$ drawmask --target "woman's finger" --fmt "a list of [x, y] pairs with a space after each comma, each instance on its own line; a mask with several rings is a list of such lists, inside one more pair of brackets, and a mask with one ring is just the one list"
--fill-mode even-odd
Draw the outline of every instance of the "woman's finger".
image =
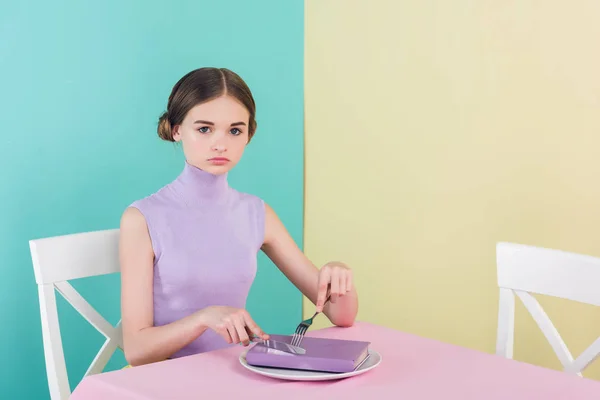
[[235, 343], [242, 343], [246, 347], [249, 343], [249, 338], [246, 331], [246, 327], [244, 319], [240, 316], [241, 317], [235, 317], [233, 321], [233, 324], [236, 329], [236, 333], [237, 333], [239, 340]]
[[342, 272], [342, 273], [339, 274], [339, 296], [342, 297], [347, 293], [347, 278], [346, 274]]
[[348, 271], [346, 275], [346, 291], [349, 292], [352, 290], [353, 280], [351, 271]]
[[324, 267], [320, 272], [319, 276], [318, 287], [317, 299], [316, 308], [318, 312], [322, 311], [326, 296], [329, 283], [331, 278], [330, 273], [330, 269]]
[[227, 327], [227, 329], [231, 337], [232, 342], [230, 343], [239, 343], [240, 341], [239, 337], [237, 333], [237, 329], [232, 321], [228, 321], [226, 325]]
[[265, 340], [269, 339], [269, 335], [263, 332], [263, 331], [256, 323], [251, 317], [249, 313], [245, 312], [243, 315], [244, 321], [246, 328], [251, 334], [256, 336], [264, 340]]
[[215, 329], [218, 334], [222, 336], [227, 343], [233, 343], [231, 336], [225, 324], [219, 324]]
[[331, 283], [331, 296], [330, 301], [335, 304], [337, 300], [340, 293], [340, 274], [338, 270], [334, 269], [331, 274], [330, 285]]

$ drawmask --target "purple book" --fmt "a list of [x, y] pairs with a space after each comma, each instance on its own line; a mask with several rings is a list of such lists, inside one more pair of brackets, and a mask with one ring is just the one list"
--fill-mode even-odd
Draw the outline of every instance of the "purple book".
[[[249, 365], [267, 367], [341, 373], [354, 371], [368, 356], [368, 349], [371, 342], [323, 338], [304, 337], [301, 347], [306, 350], [305, 354], [292, 354], [269, 348], [259, 343], [253, 346], [246, 354], [246, 360]], [[277, 335], [269, 335], [272, 340], [281, 341], [291, 344], [291, 336]]]

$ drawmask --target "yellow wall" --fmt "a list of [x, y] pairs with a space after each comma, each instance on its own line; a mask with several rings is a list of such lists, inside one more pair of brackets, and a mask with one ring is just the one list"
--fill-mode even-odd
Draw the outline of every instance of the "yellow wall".
[[[306, 0], [306, 253], [318, 265], [335, 258], [349, 262], [354, 269], [360, 297], [360, 319], [492, 353], [494, 349], [498, 298], [496, 285], [495, 242], [514, 241], [600, 256], [600, 24], [600, 1], [506, 1], [442, 0], [384, 1]], [[596, 308], [554, 299], [539, 299], [575, 356], [600, 335], [600, 313]], [[558, 369], [559, 362], [532, 320], [518, 302], [514, 358]], [[600, 378], [600, 362], [594, 363], [585, 376]], [[306, 315], [314, 310], [305, 302]]]

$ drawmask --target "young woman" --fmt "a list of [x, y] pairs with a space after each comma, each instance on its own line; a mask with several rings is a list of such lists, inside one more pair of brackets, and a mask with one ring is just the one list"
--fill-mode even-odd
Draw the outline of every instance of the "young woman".
[[239, 343], [247, 345], [251, 336], [268, 337], [245, 309], [246, 299], [256, 273], [258, 251], [262, 250], [294, 285], [322, 311], [336, 326], [351, 326], [356, 318], [358, 302], [350, 268], [340, 262], [330, 262], [318, 269], [301, 252], [271, 207], [255, 196], [237, 191], [228, 185], [227, 174], [239, 161], [256, 130], [255, 103], [249, 88], [239, 76], [226, 69], [202, 68], [193, 71], [181, 78], [172, 89], [166, 111], [159, 119], [158, 134], [162, 140], [182, 143], [185, 160], [182, 171], [176, 179], [151, 195], [136, 201], [123, 212], [120, 228], [120, 252], [122, 284], [122, 321], [126, 359], [133, 366], [217, 349]]

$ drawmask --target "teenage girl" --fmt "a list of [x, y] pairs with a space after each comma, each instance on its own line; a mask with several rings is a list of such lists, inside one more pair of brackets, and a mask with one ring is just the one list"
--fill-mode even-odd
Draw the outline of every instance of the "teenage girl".
[[242, 79], [232, 71], [221, 68], [201, 68], [186, 74], [175, 84], [169, 97], [166, 111], [159, 119], [158, 134], [161, 139], [182, 144], [185, 160], [180, 175], [155, 193], [134, 202], [123, 213], [120, 226], [120, 253], [122, 288], [122, 321], [125, 357], [132, 366], [209, 351], [240, 343], [247, 345], [252, 334], [264, 339], [269, 337], [245, 310], [246, 300], [256, 272], [258, 251], [262, 250], [292, 283], [325, 314], [335, 326], [352, 326], [357, 313], [358, 302], [350, 268], [341, 262], [330, 262], [318, 268], [301, 252], [272, 208], [256, 196], [237, 191], [228, 185], [227, 174], [239, 161], [256, 130], [255, 103], [250, 90]]

